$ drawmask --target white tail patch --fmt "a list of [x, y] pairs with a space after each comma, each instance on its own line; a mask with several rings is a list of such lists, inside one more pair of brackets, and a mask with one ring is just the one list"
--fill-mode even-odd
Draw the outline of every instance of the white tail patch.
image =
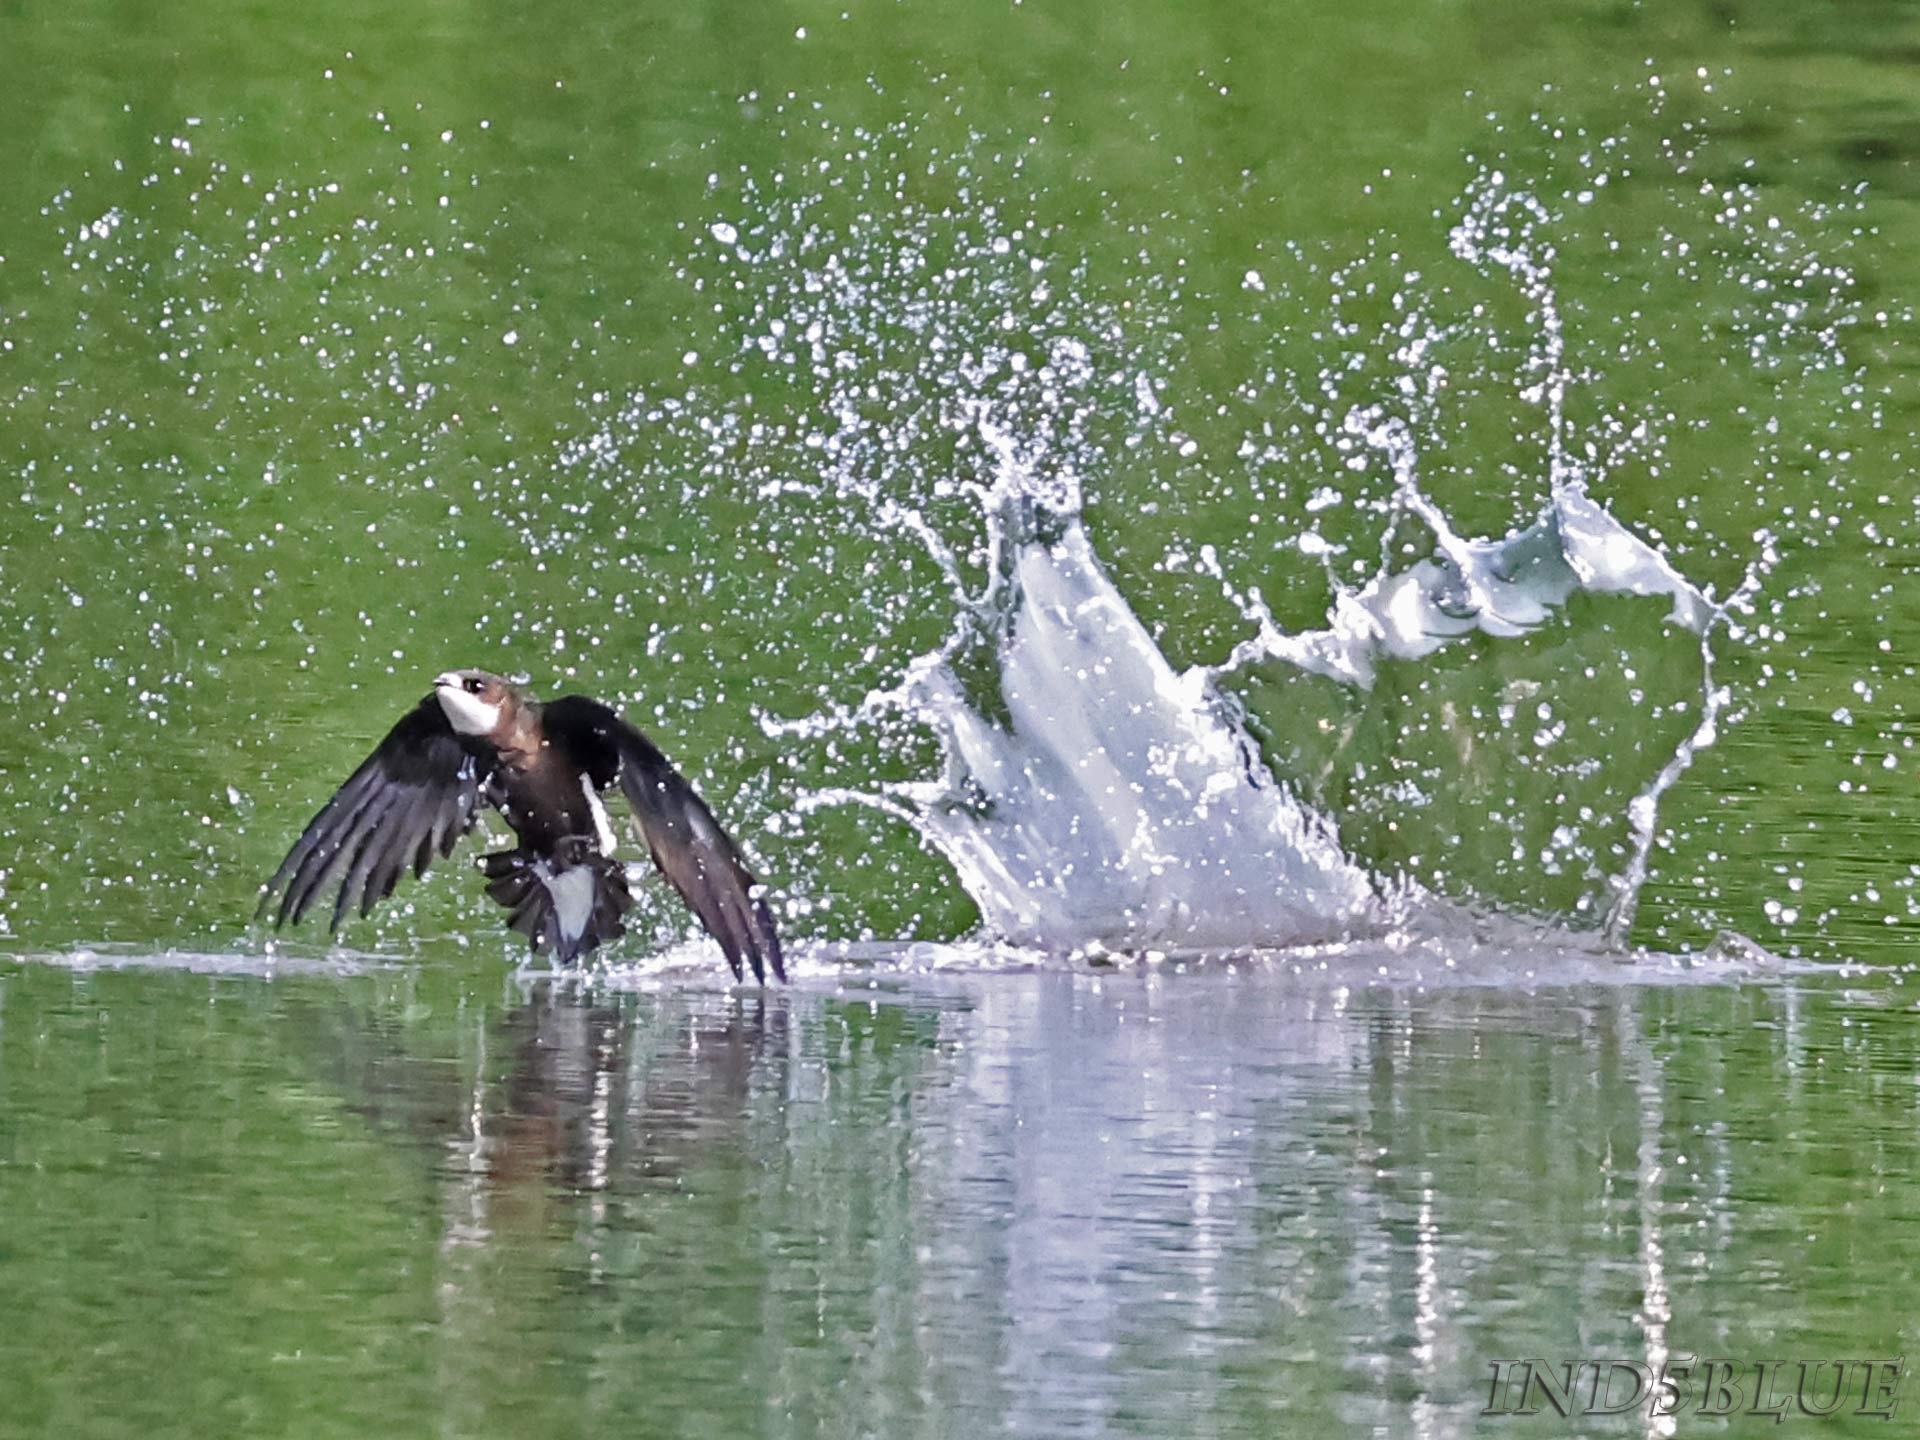
[[580, 777], [580, 785], [587, 802], [596, 828], [599, 848], [602, 854], [610, 856], [614, 853], [617, 843], [617, 838], [610, 821], [608, 814], [590, 777], [584, 773]]
[[566, 949], [571, 949], [584, 934], [592, 914], [595, 896], [595, 873], [589, 866], [579, 866], [556, 873], [543, 863], [540, 869], [541, 878], [553, 902], [554, 913]]

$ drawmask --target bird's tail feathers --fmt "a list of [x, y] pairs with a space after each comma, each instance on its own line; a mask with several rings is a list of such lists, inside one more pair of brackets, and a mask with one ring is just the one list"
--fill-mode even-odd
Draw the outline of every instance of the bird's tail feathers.
[[623, 865], [586, 846], [547, 858], [518, 849], [489, 853], [480, 859], [490, 898], [510, 910], [509, 927], [527, 937], [535, 954], [551, 955], [556, 965], [569, 966], [594, 949], [624, 933], [623, 915], [633, 904]]

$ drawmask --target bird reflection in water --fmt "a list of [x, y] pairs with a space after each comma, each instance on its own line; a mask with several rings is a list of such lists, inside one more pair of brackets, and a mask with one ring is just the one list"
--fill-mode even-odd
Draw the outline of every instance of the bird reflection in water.
[[600, 996], [567, 984], [541, 983], [493, 1029], [487, 1043], [507, 1062], [502, 1076], [483, 1060], [475, 1076], [466, 1116], [446, 1141], [456, 1200], [448, 1239], [485, 1239], [492, 1231], [526, 1232], [561, 1223], [583, 1197], [599, 1217], [607, 1192], [672, 1188], [687, 1171], [737, 1163], [754, 1090], [780, 1085], [764, 1063], [785, 1057], [791, 1015], [784, 995]]
[[[483, 1244], [507, 1234], [519, 1242], [572, 1230], [582, 1201], [599, 1217], [610, 1194], [679, 1190], [689, 1174], [730, 1170], [745, 1164], [745, 1133], [756, 1109], [776, 1109], [785, 1084], [792, 1020], [788, 996], [778, 993], [608, 994], [580, 984], [542, 979], [527, 984], [517, 1005], [482, 1017], [470, 1039], [435, 1057], [421, 1053], [415, 1028], [390, 1013], [338, 1012], [305, 1032], [321, 1050], [317, 1063], [352, 1109], [379, 1131], [403, 1135], [440, 1159], [448, 1246]], [[770, 1097], [773, 1107], [756, 1107], [755, 1095]]]

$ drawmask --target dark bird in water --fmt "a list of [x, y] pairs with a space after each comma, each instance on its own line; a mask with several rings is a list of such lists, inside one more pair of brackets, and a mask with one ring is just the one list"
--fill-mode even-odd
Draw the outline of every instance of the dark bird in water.
[[536, 701], [496, 674], [470, 668], [438, 675], [432, 691], [398, 723], [312, 820], [263, 891], [259, 914], [264, 918], [278, 897], [275, 926], [298, 921], [337, 880], [330, 930], [335, 932], [355, 905], [365, 918], [410, 865], [417, 876], [475, 826], [482, 804], [499, 809], [518, 836], [519, 846], [481, 857], [490, 896], [511, 911], [509, 926], [528, 937], [534, 951], [568, 965], [625, 931], [622, 916], [633, 904], [602, 795], [617, 787], [626, 800], [655, 863], [722, 947], [737, 980], [747, 965], [757, 981], [786, 977], [774, 922], [737, 847], [690, 784], [647, 737], [603, 703], [579, 695]]

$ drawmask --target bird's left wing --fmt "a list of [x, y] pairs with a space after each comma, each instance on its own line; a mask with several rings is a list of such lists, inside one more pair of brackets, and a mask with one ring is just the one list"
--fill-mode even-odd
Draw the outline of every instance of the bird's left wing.
[[263, 891], [258, 913], [263, 918], [279, 898], [274, 924], [297, 923], [331, 883], [340, 881], [329, 929], [336, 930], [355, 903], [363, 917], [392, 890], [409, 862], [418, 877], [436, 855], [445, 856], [473, 825], [481, 794], [496, 762], [491, 746], [456, 735], [435, 696], [430, 694], [404, 716], [312, 820]]
[[738, 847], [694, 789], [651, 740], [604, 704], [581, 696], [567, 696], [545, 703], [541, 713], [543, 731], [549, 743], [562, 747], [600, 791], [618, 784], [637, 820], [654, 862], [721, 946], [737, 980], [745, 964], [761, 982], [769, 969], [783, 982], [787, 975], [773, 918]]

